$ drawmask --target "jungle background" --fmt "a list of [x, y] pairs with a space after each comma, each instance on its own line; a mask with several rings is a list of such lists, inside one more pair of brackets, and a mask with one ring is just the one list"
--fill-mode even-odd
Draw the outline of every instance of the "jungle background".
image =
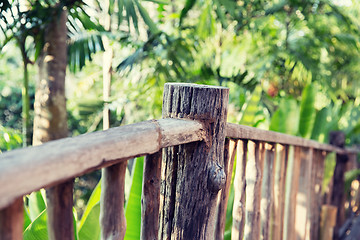
[[[346, 136], [346, 145], [354, 147], [360, 143], [360, 3], [355, 0], [310, 0], [306, 1], [290, 0], [127, 0], [85, 1], [69, 0], [64, 1], [48, 0], [12, 0], [0, 2], [0, 151], [6, 151], [63, 137], [71, 136], [161, 117], [162, 93], [164, 82], [184, 82], [225, 86], [230, 88], [229, 122], [271, 130], [313, 139], [322, 142], [328, 142], [328, 132], [336, 130], [342, 130]], [[100, 230], [97, 222], [99, 211], [100, 171], [75, 179], [75, 199], [76, 239], [98, 239]], [[140, 225], [140, 203], [143, 159], [139, 158], [129, 162], [126, 189], [126, 213], [128, 230], [124, 239], [139, 239]], [[46, 203], [43, 190], [27, 196], [24, 232], [25, 239], [46, 239]], [[324, 185], [328, 183], [335, 164], [334, 157], [328, 157], [326, 165]], [[231, 237], [231, 196], [230, 199], [226, 239]], [[358, 178], [359, 170], [354, 170], [347, 174], [347, 184]], [[47, 56], [57, 58], [58, 54], [60, 60], [56, 66], [49, 66]], [[40, 111], [49, 125], [44, 133], [42, 120], [36, 120]], [[51, 119], [59, 119], [63, 122], [60, 128], [53, 130]], [[41, 102], [49, 98], [56, 103], [54, 108]], [[58, 46], [59, 53], [51, 52], [51, 44]], [[53, 36], [63, 36], [65, 45], [58, 43], [61, 38]], [[55, 101], [60, 94], [62, 103]]]

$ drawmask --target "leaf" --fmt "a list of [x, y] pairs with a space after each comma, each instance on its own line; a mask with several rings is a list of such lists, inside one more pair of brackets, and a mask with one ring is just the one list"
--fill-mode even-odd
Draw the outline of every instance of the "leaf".
[[28, 208], [24, 207], [24, 227], [23, 231], [27, 230], [26, 229], [31, 223], [32, 222], [29, 216], [29, 213]]
[[288, 98], [286, 99], [282, 99], [278, 108], [274, 114], [271, 119], [269, 130], [275, 131], [288, 134], [295, 135], [296, 135], [297, 131], [298, 131], [299, 119], [299, 108], [296, 101], [294, 99]]
[[31, 220], [32, 221], [33, 221], [46, 209], [46, 205], [43, 197], [40, 191], [39, 191], [31, 193], [28, 197], [29, 201], [28, 207], [29, 211], [29, 216]]
[[310, 138], [311, 134], [313, 128], [316, 115], [315, 103], [316, 95], [316, 89], [315, 85], [311, 84], [308, 84], [304, 89], [302, 95], [302, 99], [300, 107], [300, 113], [299, 132], [300, 136], [306, 138]]
[[262, 88], [260, 84], [255, 87], [255, 88], [250, 99], [244, 106], [245, 108], [242, 112], [242, 116], [239, 124], [243, 125], [252, 126], [254, 125], [255, 121], [254, 122], [257, 112], [258, 112], [258, 108], [261, 98], [262, 92]]
[[126, 18], [128, 23], [129, 29], [130, 27], [130, 18], [131, 18], [134, 25], [135, 30], [138, 32], [138, 21], [137, 16], [134, 5], [132, 0], [124, 0], [124, 2], [126, 13]]
[[212, 13], [211, 5], [209, 4], [207, 4], [204, 8], [200, 16], [199, 23], [198, 22], [197, 32], [200, 37], [204, 39], [208, 37], [213, 35], [215, 32], [215, 20]]
[[181, 27], [183, 19], [185, 18], [188, 12], [192, 9], [196, 2], [196, 0], [186, 0], [186, 2], [184, 7], [181, 11], [180, 18], [179, 26], [180, 25]]
[[142, 17], [144, 21], [148, 26], [151, 33], [154, 34], [158, 33], [159, 31], [159, 30], [156, 25], [149, 16], [148, 12], [145, 9], [140, 3], [138, 0], [134, 0], [134, 1], [136, 4], [140, 14]]
[[118, 21], [118, 27], [119, 29], [121, 22], [122, 24], [123, 17], [124, 1], [125, 0], [119, 0], [117, 1], [118, 7], [117, 17]]
[[329, 125], [328, 119], [330, 112], [329, 114], [329, 109], [326, 107], [322, 109], [316, 114], [314, 125], [311, 136], [311, 139], [321, 142], [325, 142], [326, 137], [328, 133], [328, 129]]
[[78, 225], [78, 229], [79, 228], [81, 232], [81, 230], [88, 216], [91, 212], [92, 210], [95, 206], [100, 200], [101, 192], [101, 179], [94, 189], [87, 203], [85, 210], [81, 219]]
[[48, 240], [47, 221], [47, 213], [45, 209], [26, 229], [24, 232], [23, 237], [24, 240]]
[[141, 214], [141, 205], [142, 183], [143, 167], [144, 157], [140, 157], [135, 160], [134, 172], [133, 174], [131, 188], [129, 198], [126, 204], [125, 210], [125, 214], [127, 225], [127, 229], [124, 240], [136, 240], [140, 239]]
[[[99, 201], [94, 205], [92, 206], [90, 211], [87, 214], [85, 218], [83, 216], [82, 220], [83, 222], [79, 228], [79, 240], [84, 240], [93, 239], [95, 240], [100, 239], [101, 233], [100, 225], [99, 221], [100, 213], [100, 203]], [[87, 210], [88, 208], [90, 206], [87, 206]]]

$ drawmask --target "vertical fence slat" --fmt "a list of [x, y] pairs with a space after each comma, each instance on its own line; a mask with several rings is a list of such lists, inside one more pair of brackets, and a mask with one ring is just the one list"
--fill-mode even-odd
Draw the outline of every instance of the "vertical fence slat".
[[[338, 210], [337, 209], [336, 225], [334, 229], [334, 240], [336, 240], [339, 238], [338, 233], [339, 229], [345, 220], [345, 201], [344, 184], [345, 180], [344, 176], [348, 159], [348, 156], [345, 154], [340, 154], [336, 153], [336, 164], [333, 177], [333, 186], [331, 196], [331, 205], [336, 206]], [[330, 138], [330, 144], [332, 144], [339, 147], [344, 148], [345, 142], [345, 133], [339, 131], [330, 132], [329, 140]]]
[[47, 206], [47, 213], [48, 231], [49, 239], [54, 240], [70, 239], [74, 239], [73, 210], [73, 181], [72, 179], [64, 183], [57, 185], [46, 190]]
[[141, 240], [155, 240], [158, 238], [159, 220], [159, 211], [160, 195], [161, 173], [162, 150], [158, 152], [145, 157], [143, 178], [142, 205], [141, 231]]
[[310, 228], [310, 239], [319, 239], [320, 216], [320, 211], [322, 203], [322, 185], [324, 170], [324, 164], [326, 153], [320, 150], [314, 150], [313, 156], [311, 176], [311, 183], [312, 187], [311, 190], [310, 203], [311, 207], [310, 216], [311, 221]]
[[23, 197], [16, 199], [11, 205], [5, 208], [0, 210], [0, 239], [3, 240], [18, 240], [22, 239], [23, 235], [23, 229], [24, 219], [23, 212], [24, 214], [23, 203]]
[[224, 168], [226, 172], [226, 181], [225, 188], [221, 190], [218, 212], [217, 224], [216, 231], [216, 235], [215, 239], [218, 240], [223, 240], [224, 238], [225, 227], [226, 221], [226, 213], [229, 196], [230, 192], [230, 188], [232, 176], [234, 162], [236, 153], [237, 145], [237, 140], [226, 139], [225, 141], [224, 156]]
[[304, 148], [302, 147], [300, 151], [300, 169], [298, 189], [296, 196], [296, 205], [295, 226], [297, 239], [310, 239], [309, 233], [310, 225], [310, 221], [308, 221], [310, 214], [310, 200], [311, 178], [311, 170], [313, 155], [313, 148]]
[[164, 85], [163, 117], [186, 118], [194, 119], [202, 122], [207, 135], [204, 141], [181, 145], [164, 151], [164, 175], [162, 181], [166, 179], [171, 181], [162, 182], [162, 188], [161, 193], [164, 197], [162, 205], [163, 209], [160, 213], [160, 231], [163, 233], [160, 239], [182, 239], [195, 240], [204, 239], [208, 240], [215, 239], [216, 218], [217, 218], [216, 212], [218, 196], [219, 191], [225, 187], [226, 181], [226, 176], [224, 168], [224, 159], [225, 127], [227, 114], [228, 92], [228, 88], [206, 86], [191, 84], [182, 84], [173, 83]]
[[232, 240], [242, 240], [244, 235], [245, 217], [245, 191], [246, 183], [245, 174], [247, 159], [247, 140], [239, 140], [237, 148], [237, 160], [235, 173], [234, 186], [234, 196], [233, 215], [233, 219], [231, 237]]
[[328, 240], [333, 238], [333, 229], [336, 223], [337, 208], [335, 206], [327, 205], [323, 205], [321, 209], [321, 214], [320, 233], [320, 240]]
[[262, 179], [263, 165], [262, 160], [263, 160], [260, 147], [260, 142], [248, 141], [248, 160], [246, 166], [246, 210], [245, 221], [244, 240], [258, 240], [260, 237], [260, 211], [261, 191]]
[[283, 239], [284, 216], [285, 206], [285, 187], [286, 173], [288, 158], [288, 146], [286, 145], [276, 144], [276, 166], [274, 184], [274, 206], [273, 204], [274, 209], [273, 213], [272, 230], [272, 239]]
[[100, 211], [101, 233], [102, 239], [123, 239], [125, 235], [126, 227], [126, 221], [124, 211], [124, 190], [125, 176], [127, 164], [127, 161], [123, 161], [123, 162], [113, 165], [102, 170], [101, 197]]
[[290, 146], [289, 153], [289, 162], [287, 171], [286, 188], [285, 210], [284, 223], [284, 239], [295, 239], [296, 235], [295, 228], [296, 200], [296, 196], [298, 188], [298, 184], [300, 171], [300, 147], [296, 146]]
[[275, 144], [265, 143], [265, 153], [264, 164], [263, 177], [262, 188], [261, 211], [261, 231], [262, 239], [270, 239], [270, 226], [273, 221], [272, 217], [272, 213], [274, 200], [274, 189], [275, 163]]

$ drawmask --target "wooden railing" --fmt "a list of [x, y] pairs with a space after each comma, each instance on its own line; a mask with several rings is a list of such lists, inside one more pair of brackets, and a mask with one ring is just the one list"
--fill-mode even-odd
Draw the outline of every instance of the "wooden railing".
[[[40, 146], [6, 152], [0, 156], [0, 239], [7, 240], [22, 239], [23, 223], [23, 203], [22, 196], [42, 188], [50, 188], [60, 186], [67, 190], [72, 198], [72, 185], [65, 185], [73, 178], [100, 168], [106, 169], [102, 178], [102, 196], [100, 220], [102, 231], [102, 239], [122, 239], [126, 228], [124, 213], [124, 179], [127, 160], [139, 156], [146, 156], [144, 165], [142, 207], [141, 239], [224, 239], [226, 212], [232, 178], [235, 155], [237, 159], [234, 182], [234, 203], [233, 210], [232, 239], [319, 239], [320, 219], [320, 212], [322, 205], [322, 183], [325, 155], [330, 152], [336, 152], [340, 157], [355, 153], [334, 145], [324, 144], [301, 138], [234, 124], [226, 123], [228, 95], [228, 88], [186, 84], [173, 84], [166, 84], [164, 90], [163, 119], [144, 122], [50, 142]], [[48, 220], [50, 239], [74, 239], [73, 229], [66, 229], [58, 224], [73, 222], [72, 214], [60, 214]], [[64, 201], [64, 196], [53, 196], [50, 204], [58, 204]], [[326, 231], [331, 230], [334, 224], [330, 224]], [[61, 212], [71, 212], [71, 207]]]

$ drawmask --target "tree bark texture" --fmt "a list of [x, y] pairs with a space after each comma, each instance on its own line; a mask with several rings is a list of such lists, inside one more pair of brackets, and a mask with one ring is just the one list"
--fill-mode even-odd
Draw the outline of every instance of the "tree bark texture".
[[[65, 79], [67, 60], [67, 47], [66, 43], [67, 35], [67, 29], [66, 24], [67, 18], [67, 14], [66, 10], [57, 10], [53, 9], [49, 14], [51, 19], [46, 28], [45, 33], [45, 42], [42, 54], [39, 60], [39, 79], [36, 91], [34, 109], [35, 111], [34, 124], [33, 145], [38, 145], [53, 140], [66, 137], [68, 136], [65, 91]], [[71, 181], [54, 187], [47, 190], [48, 206], [48, 226], [49, 236], [51, 240], [64, 239], [73, 239], [74, 235], [72, 210], [73, 204], [73, 195], [72, 193], [73, 185]]]
[[37, 83], [34, 108], [35, 112], [34, 127], [33, 144], [36, 145], [53, 140], [66, 137], [68, 136], [66, 107], [65, 92], [65, 79], [67, 60], [67, 47], [66, 43], [67, 33], [66, 23], [67, 19], [67, 12], [63, 10], [58, 18], [57, 12], [54, 12], [52, 17], [53, 19], [46, 28], [45, 37], [45, 43], [42, 55], [39, 60], [39, 80]]
[[224, 167], [224, 152], [225, 128], [227, 115], [228, 93], [228, 88], [188, 84], [166, 84], [164, 89], [163, 118], [187, 118], [201, 121], [207, 135], [204, 141], [171, 147], [164, 150], [162, 172], [161, 201], [159, 239], [181, 239], [194, 240], [204, 239], [208, 240], [215, 239], [216, 213], [218, 195], [219, 191], [225, 187], [226, 181], [226, 175]]

